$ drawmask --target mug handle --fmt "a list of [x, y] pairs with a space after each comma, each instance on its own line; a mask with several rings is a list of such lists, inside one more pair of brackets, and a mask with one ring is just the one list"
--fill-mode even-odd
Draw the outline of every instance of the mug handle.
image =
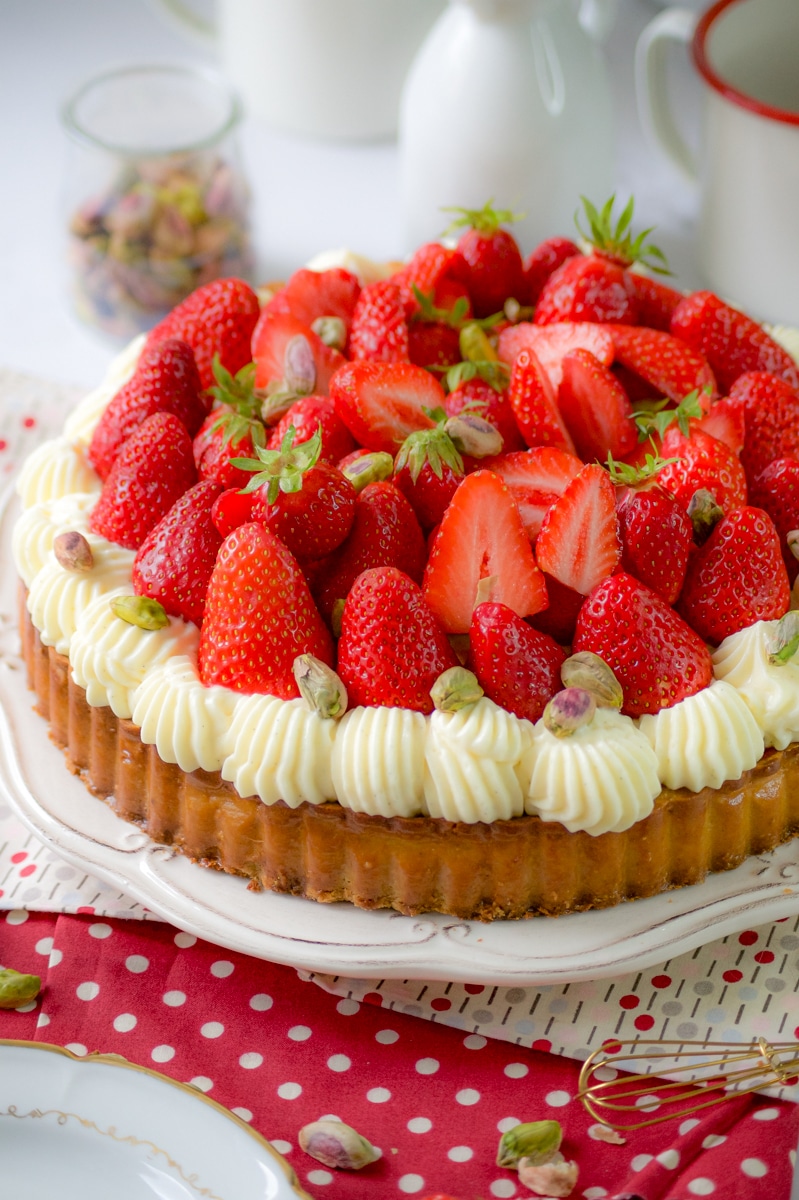
[[667, 78], [667, 57], [670, 43], [690, 44], [697, 22], [697, 15], [688, 9], [669, 8], [655, 18], [645, 27], [637, 42], [635, 56], [635, 87], [640, 120], [645, 131], [690, 182], [697, 183], [699, 178], [696, 161], [675, 120], [670, 100]]
[[217, 29], [213, 23], [204, 19], [199, 13], [194, 10], [190, 3], [185, 3], [181, 0], [151, 0], [153, 5], [167, 21], [180, 32], [207, 48], [216, 44]]

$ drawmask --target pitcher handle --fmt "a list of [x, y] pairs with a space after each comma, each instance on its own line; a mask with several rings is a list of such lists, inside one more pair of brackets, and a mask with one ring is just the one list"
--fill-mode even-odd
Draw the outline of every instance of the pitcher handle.
[[179, 32], [186, 34], [189, 38], [207, 48], [216, 44], [217, 31], [216, 27], [212, 22], [205, 19], [192, 7], [191, 3], [185, 3], [181, 0], [151, 0], [152, 5], [166, 20], [171, 25], [177, 28]]
[[698, 169], [694, 154], [685, 139], [676, 122], [669, 92], [667, 69], [667, 59], [671, 43], [677, 43], [687, 47], [691, 42], [697, 22], [697, 15], [690, 10], [676, 7], [667, 9], [652, 20], [645, 28], [638, 39], [635, 55], [635, 79], [637, 103], [641, 123], [648, 136], [662, 150], [684, 177], [692, 183], [698, 183]]

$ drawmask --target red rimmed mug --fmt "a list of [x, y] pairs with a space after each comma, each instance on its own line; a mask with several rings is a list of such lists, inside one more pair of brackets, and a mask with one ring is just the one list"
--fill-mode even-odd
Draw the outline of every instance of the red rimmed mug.
[[[710, 288], [767, 322], [799, 324], [799, 0], [719, 0], [702, 15], [678, 7], [665, 10], [641, 33], [636, 52], [636, 80], [639, 111], [644, 127], [683, 175], [699, 186], [698, 266]], [[689, 47], [691, 60], [700, 81], [702, 97], [701, 150], [695, 155], [675, 115], [674, 79], [669, 75], [669, 51], [675, 42]]]

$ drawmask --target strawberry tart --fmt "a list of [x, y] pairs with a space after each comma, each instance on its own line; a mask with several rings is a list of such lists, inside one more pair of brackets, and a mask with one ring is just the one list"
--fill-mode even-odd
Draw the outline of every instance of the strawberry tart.
[[249, 885], [316, 899], [489, 920], [599, 908], [696, 882], [799, 834], [799, 618], [792, 603], [799, 542], [799, 365], [777, 337], [706, 290], [684, 296], [662, 280], [663, 257], [646, 235], [631, 236], [631, 207], [614, 223], [611, 205], [586, 208], [582, 245], [555, 237], [523, 260], [503, 213], [464, 212], [457, 240], [423, 245], [406, 264], [376, 265], [348, 254], [318, 261], [258, 293], [235, 278], [203, 286], [114, 362], [106, 380], [22, 466], [13, 550], [21, 585], [20, 626], [29, 682], [71, 769], [121, 816], [203, 865], [247, 878]]

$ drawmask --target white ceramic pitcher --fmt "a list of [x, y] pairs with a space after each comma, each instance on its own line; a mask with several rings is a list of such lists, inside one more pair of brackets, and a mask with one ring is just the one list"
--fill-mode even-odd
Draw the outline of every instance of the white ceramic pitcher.
[[615, 20], [617, 0], [452, 0], [433, 28], [411, 67], [400, 106], [401, 199], [404, 240], [408, 249], [440, 234], [449, 219], [440, 210], [447, 205], [479, 208], [491, 197], [497, 206], [526, 214], [513, 230], [525, 251], [549, 235], [574, 233], [573, 217], [582, 193], [600, 205], [614, 191], [615, 155], [611, 90], [599, 42]]

